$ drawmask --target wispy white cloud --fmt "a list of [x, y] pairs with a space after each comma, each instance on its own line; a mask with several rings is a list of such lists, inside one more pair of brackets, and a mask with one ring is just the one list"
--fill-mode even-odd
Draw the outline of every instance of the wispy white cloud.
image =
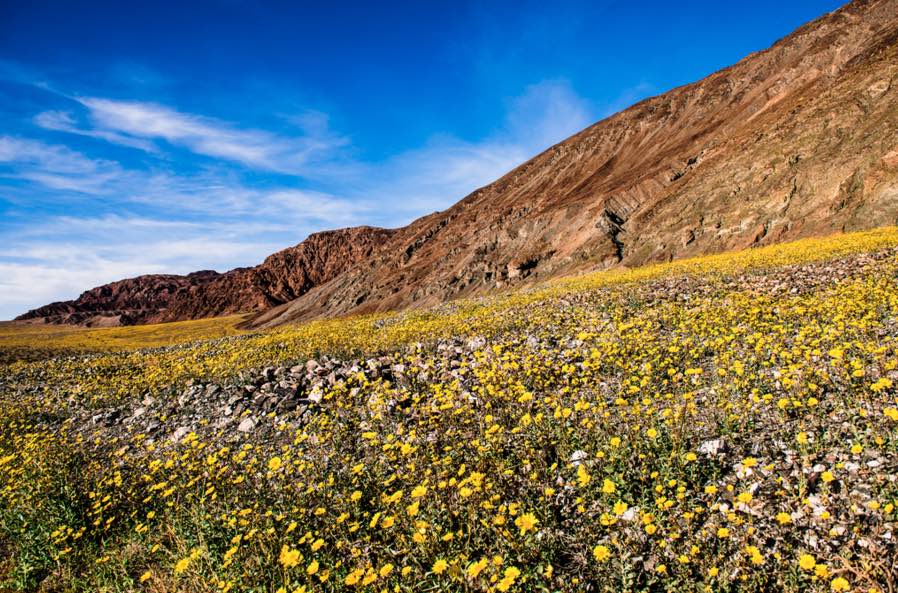
[[528, 87], [522, 95], [513, 99], [507, 117], [506, 128], [515, 143], [531, 151], [539, 151], [559, 142], [580, 131], [594, 121], [593, 109], [589, 102], [578, 95], [566, 80], [546, 80]]
[[399, 154], [386, 162], [368, 166], [365, 170], [366, 181], [360, 183], [360, 192], [373, 202], [387, 204], [396, 220], [404, 222], [433, 210], [446, 208], [474, 190], [495, 180], [545, 149], [582, 129], [593, 121], [591, 106], [577, 94], [565, 80], [551, 80], [530, 86], [521, 95], [510, 100], [505, 119], [495, 132], [478, 141], [466, 141], [450, 135], [435, 135], [425, 146]]
[[161, 140], [205, 156], [240, 163], [249, 167], [289, 174], [300, 175], [306, 172], [315, 162], [333, 157], [334, 151], [347, 144], [347, 139], [332, 133], [321, 125], [322, 118], [302, 120], [309, 134], [293, 137], [286, 137], [265, 130], [245, 129], [214, 118], [181, 112], [166, 106], [148, 102], [122, 101], [94, 97], [78, 99], [88, 109], [93, 129], [86, 133], [125, 145], [138, 146], [149, 140]]
[[46, 111], [37, 115], [34, 119], [35, 124], [42, 128], [49, 130], [74, 134], [100, 139], [117, 144], [150, 152], [158, 152], [157, 147], [151, 141], [106, 130], [90, 129], [83, 129], [79, 127], [71, 112], [61, 111]]
[[[186, 174], [173, 171], [163, 162], [157, 168], [129, 169], [115, 161], [93, 158], [67, 147], [29, 139], [0, 136], [0, 175], [49, 188], [49, 195], [77, 191], [98, 208], [95, 214], [62, 213], [15, 228], [0, 226], [4, 235], [0, 254], [0, 320], [47, 302], [76, 297], [82, 290], [120, 278], [159, 272], [181, 273], [210, 268], [221, 270], [258, 263], [267, 255], [318, 230], [360, 224], [398, 226], [433, 210], [446, 208], [475, 189], [494, 180], [537, 153], [583, 128], [593, 120], [591, 107], [565, 81], [548, 81], [528, 87], [522, 95], [509, 100], [507, 117], [491, 133], [475, 141], [437, 133], [422, 146], [379, 162], [358, 161], [340, 149], [347, 141], [330, 131], [326, 114], [307, 112], [290, 121], [300, 133], [295, 137], [256, 130], [146, 102], [127, 102], [96, 98], [80, 99], [90, 118], [80, 121], [68, 111], [48, 111], [38, 115], [34, 122], [46, 129], [82, 135], [150, 152], [172, 144], [212, 158], [213, 165]], [[225, 162], [238, 162], [251, 169], [292, 173], [304, 177], [305, 188], [253, 183]]]
[[0, 168], [8, 169], [7, 175], [41, 184], [51, 189], [74, 191], [85, 193], [100, 193], [105, 185], [122, 174], [122, 169], [115, 161], [89, 158], [81, 153], [60, 145], [51, 145], [35, 140], [0, 135]]

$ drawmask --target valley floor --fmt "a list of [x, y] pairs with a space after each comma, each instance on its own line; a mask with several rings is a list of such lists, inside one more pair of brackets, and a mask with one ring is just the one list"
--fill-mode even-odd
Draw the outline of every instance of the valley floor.
[[[898, 229], [891, 228], [563, 280], [518, 293], [447, 304], [432, 310], [315, 322], [257, 334], [232, 335], [230, 322], [208, 321], [214, 339], [164, 341], [165, 326], [98, 331], [88, 343], [68, 332], [25, 338], [4, 327], [0, 337], [0, 584], [16, 590], [81, 591], [822, 591], [894, 591], [898, 586], [898, 402]], [[157, 341], [141, 342], [141, 330]]]

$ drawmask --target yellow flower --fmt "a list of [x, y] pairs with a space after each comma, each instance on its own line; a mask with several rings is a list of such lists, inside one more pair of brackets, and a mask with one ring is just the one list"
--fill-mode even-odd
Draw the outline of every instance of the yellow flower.
[[716, 577], [719, 573], [719, 569], [716, 567], [711, 567], [708, 571], [708, 575], [711, 577]]
[[588, 485], [591, 479], [590, 475], [585, 468], [585, 466], [581, 463], [577, 469], [577, 479], [579, 487], [584, 487]]
[[312, 551], [318, 551], [324, 544], [325, 543], [323, 539], [319, 538], [318, 538], [310, 546]]
[[849, 590], [850, 588], [848, 581], [842, 577], [836, 577], [831, 581], [830, 586], [832, 591], [837, 592], [844, 592]]
[[503, 574], [503, 578], [496, 584], [496, 589], [503, 592], [508, 591], [521, 571], [514, 567], [507, 567]]
[[286, 569], [289, 569], [295, 566], [299, 563], [301, 554], [300, 554], [299, 550], [289, 548], [287, 545], [283, 545], [280, 552], [279, 559], [280, 564]]
[[488, 559], [484, 557], [477, 561], [473, 563], [468, 567], [467, 571], [467, 575], [471, 578], [475, 578], [485, 569], [488, 564]]
[[856, 455], [861, 453], [863, 451], [863, 447], [860, 444], [856, 443], [852, 445], [851, 449], [851, 453]]
[[308, 566], [306, 570], [307, 574], [312, 575], [313, 575], [318, 572], [319, 568], [319, 563], [317, 560], [313, 560]]
[[614, 482], [608, 479], [605, 479], [602, 488], [602, 492], [606, 494], [612, 494], [616, 492], [616, 486]]
[[749, 492], [741, 492], [737, 497], [738, 502], [746, 504], [750, 503], [753, 499], [753, 495]]
[[776, 515], [776, 520], [782, 525], [786, 524], [791, 523], [792, 519], [790, 514], [785, 512], [781, 512]]
[[369, 528], [371, 529], [375, 528], [378, 524], [382, 513], [379, 511], [374, 514], [369, 522]]
[[390, 563], [386, 563], [379, 571], [379, 574], [381, 578], [388, 576], [394, 570], [394, 565]]
[[178, 575], [186, 571], [189, 566], [190, 562], [190, 558], [188, 556], [187, 558], [183, 558], [179, 560], [176, 564], [174, 568], [174, 574]]
[[720, 527], [717, 531], [717, 536], [720, 538], [724, 538], [728, 537], [730, 533], [728, 528], [724, 527]]
[[646, 435], [650, 438], [653, 439], [657, 437], [657, 430], [653, 428], [651, 428], [646, 431]]
[[448, 564], [444, 559], [439, 559], [433, 564], [431, 569], [433, 573], [437, 574], [441, 574], [448, 568]]
[[344, 584], [352, 586], [358, 583], [361, 579], [364, 574], [364, 571], [360, 569], [356, 569], [349, 573], [344, 580]]
[[393, 526], [395, 522], [395, 517], [391, 516], [388, 516], [381, 519], [381, 528], [385, 529], [389, 528]]
[[145, 571], [140, 577], [139, 581], [142, 583], [146, 582], [148, 580], [152, 577], [152, 572], [149, 570]]
[[613, 512], [617, 515], [621, 515], [625, 513], [628, 509], [628, 505], [622, 501], [618, 501], [613, 508]]
[[268, 462], [268, 468], [271, 472], [278, 470], [282, 466], [282, 462], [281, 458], [276, 456], [271, 458]]
[[802, 554], [799, 558], [799, 566], [804, 570], [808, 571], [814, 569], [816, 562], [813, 556], [809, 554]]
[[420, 498], [425, 495], [427, 491], [427, 487], [422, 485], [418, 485], [412, 490], [411, 495], [414, 498]]
[[535, 516], [531, 513], [524, 513], [518, 517], [515, 521], [515, 525], [519, 528], [521, 535], [526, 534], [526, 532], [535, 528], [538, 523], [538, 521]]
[[752, 564], [758, 565], [763, 564], [764, 560], [763, 556], [758, 548], [752, 545], [747, 545], [745, 548], [745, 552], [749, 557]]
[[821, 478], [825, 483], [829, 483], [835, 480], [834, 474], [830, 471], [825, 471], [821, 474]]
[[802, 445], [807, 444], [808, 440], [808, 436], [806, 432], [799, 432], [796, 437], [797, 442]]
[[593, 555], [594, 559], [598, 562], [603, 562], [607, 560], [610, 556], [610, 551], [606, 546], [602, 545], [596, 545], [593, 550]]
[[742, 460], [742, 465], [747, 468], [755, 467], [758, 463], [756, 459], [752, 457], [746, 457], [746, 458]]

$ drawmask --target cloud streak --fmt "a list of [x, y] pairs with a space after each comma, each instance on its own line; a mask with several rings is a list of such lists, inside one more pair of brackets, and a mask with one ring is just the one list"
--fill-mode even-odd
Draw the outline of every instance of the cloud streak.
[[[490, 134], [474, 141], [437, 133], [420, 146], [375, 163], [352, 158], [346, 138], [329, 130], [326, 114], [310, 111], [294, 118], [301, 135], [293, 137], [184, 112], [157, 103], [76, 97], [82, 116], [68, 109], [46, 110], [35, 115], [32, 122], [40, 129], [138, 150], [148, 155], [148, 166], [129, 166], [111, 158], [95, 158], [90, 150], [28, 138], [0, 135], [0, 187], [10, 181], [26, 203], [64, 203], [63, 211], [24, 223], [0, 222], [3, 246], [0, 250], [0, 320], [50, 301], [73, 298], [85, 289], [120, 278], [149, 273], [180, 273], [211, 268], [220, 270], [259, 263], [266, 255], [297, 242], [313, 231], [362, 224], [398, 226], [437, 209], [446, 208], [475, 189], [489, 183], [542, 150], [576, 132], [592, 121], [592, 109], [565, 81], [552, 80], [530, 86], [518, 97], [509, 98], [507, 115]], [[207, 165], [185, 169], [174, 167], [165, 152], [173, 146], [208, 158]]]
[[65, 146], [47, 144], [36, 140], [6, 136], [0, 136], [0, 168], [5, 169], [7, 176], [37, 183], [53, 190], [64, 190], [85, 193], [101, 193], [105, 185], [122, 174], [122, 169], [116, 162], [104, 159], [92, 159]]
[[48, 111], [38, 114], [34, 119], [35, 124], [46, 130], [69, 133], [103, 140], [124, 146], [154, 153], [158, 152], [158, 149], [152, 142], [139, 138], [101, 129], [93, 130], [79, 128], [75, 119], [70, 112], [62, 111]]
[[315, 163], [332, 158], [335, 152], [349, 143], [347, 139], [333, 133], [321, 124], [322, 119], [300, 119], [301, 122], [314, 121], [315, 125], [305, 125], [303, 136], [287, 137], [263, 130], [241, 128], [231, 123], [201, 115], [186, 113], [153, 102], [123, 101], [94, 97], [85, 97], [75, 99], [87, 110], [91, 128], [79, 127], [71, 113], [56, 111], [41, 112], [35, 119], [35, 123], [45, 129], [65, 132], [98, 138], [117, 144], [150, 152], [157, 152], [156, 142], [164, 142], [213, 159], [220, 159], [240, 164], [249, 168], [300, 176], [307, 173]]

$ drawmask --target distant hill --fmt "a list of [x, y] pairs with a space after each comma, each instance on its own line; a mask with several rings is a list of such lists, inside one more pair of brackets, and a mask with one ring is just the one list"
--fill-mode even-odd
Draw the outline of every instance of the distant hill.
[[394, 231], [370, 227], [357, 227], [313, 234], [296, 246], [277, 252], [255, 267], [235, 269], [222, 274], [212, 271], [203, 271], [185, 275], [147, 275], [115, 282], [86, 291], [78, 299], [46, 305], [20, 316], [16, 320], [96, 326], [128, 325], [200, 318], [242, 312], [262, 311], [297, 298], [313, 287], [329, 280], [359, 261], [368, 258], [372, 251], [390, 237]]

